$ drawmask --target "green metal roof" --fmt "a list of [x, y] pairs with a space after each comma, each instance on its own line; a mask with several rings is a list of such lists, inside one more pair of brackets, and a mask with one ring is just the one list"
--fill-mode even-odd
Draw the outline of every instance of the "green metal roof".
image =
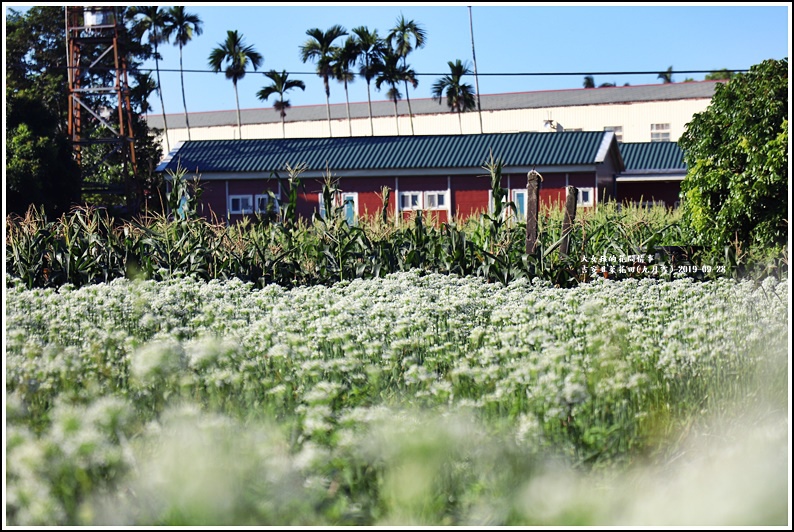
[[638, 143], [619, 143], [619, 147], [625, 166], [625, 171], [630, 172], [640, 170], [687, 170], [683, 159], [684, 153], [676, 142], [640, 142]]
[[524, 132], [474, 135], [435, 135], [419, 136], [327, 138], [215, 140], [187, 141], [177, 148], [158, 167], [158, 171], [175, 171], [178, 165], [192, 172], [267, 172], [284, 170], [286, 164], [293, 166], [306, 162], [308, 171], [325, 171], [326, 166], [333, 171], [356, 170], [396, 170], [458, 168], [480, 168], [489, 159], [491, 152], [508, 166], [530, 167], [539, 166], [593, 165], [602, 162], [610, 146], [604, 144], [614, 142], [612, 132]]

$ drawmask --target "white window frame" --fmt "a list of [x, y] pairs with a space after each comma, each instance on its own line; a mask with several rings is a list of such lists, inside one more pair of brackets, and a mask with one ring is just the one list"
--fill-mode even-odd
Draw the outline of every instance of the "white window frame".
[[[340, 192], [338, 195], [339, 201], [339, 205], [344, 208], [350, 199], [353, 205], [353, 220], [347, 219], [347, 220], [350, 225], [355, 224], [357, 220], [359, 215], [358, 202], [358, 192]], [[344, 210], [343, 212], [347, 218], [347, 214]]]
[[[509, 212], [509, 208], [506, 207], [507, 202], [509, 202], [512, 196], [508, 189], [502, 188], [505, 193], [502, 200], [503, 215], [505, 215]], [[495, 209], [495, 200], [493, 194], [493, 190], [489, 188], [488, 193], [488, 213], [494, 213]]]
[[[253, 198], [251, 194], [240, 194], [236, 195], [229, 195], [228, 200], [228, 208], [230, 214], [249, 214], [253, 213], [254, 209]], [[240, 200], [240, 208], [235, 210], [233, 207], [235, 200]], [[243, 205], [243, 201], [247, 201], [247, 210]]]
[[[254, 209], [257, 214], [262, 214], [263, 210], [260, 206], [260, 199], [266, 199], [266, 204], [270, 202], [271, 198], [269, 194], [258, 194], [254, 196]], [[274, 197], [276, 211], [278, 211], [280, 203], [280, 194], [275, 192], [275, 199]]]
[[[404, 192], [400, 192], [399, 197], [399, 201], [400, 211], [406, 211], [423, 210], [424, 206], [424, 194], [420, 191], [408, 191]], [[408, 202], [409, 206], [407, 207], [404, 206], [404, 198], [408, 198]], [[412, 200], [416, 196], [416, 204], [414, 205]]]
[[[333, 207], [337, 207], [344, 206], [348, 199], [352, 200], [354, 212], [354, 217], [353, 224], [358, 219], [359, 211], [358, 192], [337, 192], [332, 199], [332, 203]], [[323, 200], [323, 195], [322, 192], [318, 194], [318, 214], [322, 219], [326, 219], [327, 215], [325, 211], [325, 206]]]
[[[511, 201], [515, 204], [517, 208], [517, 212], [514, 213], [514, 215], [517, 219], [522, 220], [526, 219], [527, 209], [527, 205], [528, 193], [526, 188], [522, 189], [515, 189], [511, 190]], [[516, 197], [519, 194], [523, 194], [523, 200], [522, 205], [519, 206], [519, 202]]]
[[651, 142], [670, 142], [670, 123], [660, 123], [658, 124], [651, 124]]
[[[326, 219], [327, 214], [325, 210], [325, 205], [323, 199], [323, 193], [321, 192], [317, 194], [318, 198], [318, 213], [321, 219]], [[332, 202], [333, 204], [333, 199]]]
[[[595, 187], [582, 187], [577, 189], [577, 207], [594, 207], [594, 201]], [[585, 201], [584, 197], [585, 193], [587, 196], [587, 201]]]
[[[422, 199], [423, 203], [426, 207], [426, 210], [447, 210], [449, 202], [448, 201], [448, 192], [445, 190], [436, 190], [434, 191], [425, 191]], [[442, 198], [443, 205], [439, 205], [438, 199]]]
[[611, 131], [615, 133], [615, 135], [617, 142], [622, 142], [623, 134], [623, 127], [621, 126], [606, 126], [602, 129], [606, 132], [607, 131]]

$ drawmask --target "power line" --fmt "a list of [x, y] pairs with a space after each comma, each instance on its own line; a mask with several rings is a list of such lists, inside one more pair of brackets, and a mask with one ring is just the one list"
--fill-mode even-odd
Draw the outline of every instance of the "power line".
[[[720, 72], [731, 72], [735, 73], [748, 72], [750, 69], [730, 69], [720, 68], [714, 69], [659, 71], [608, 71], [604, 72], [592, 71], [570, 72], [512, 72], [478, 73], [477, 76], [603, 76], [636, 75], [683, 74], [692, 74]], [[160, 72], [204, 73], [217, 74], [223, 73], [211, 70], [195, 69], [183, 69], [159, 68]], [[154, 72], [159, 69], [135, 67], [127, 70], [141, 72]], [[449, 72], [441, 73], [415, 73], [416, 76], [447, 76]], [[290, 75], [318, 75], [316, 71], [308, 72], [300, 72], [286, 71]], [[250, 74], [254, 75], [259, 74], [265, 75], [267, 71], [245, 71], [246, 75]], [[350, 72], [356, 76], [363, 77], [360, 73]], [[102, 68], [95, 67], [91, 70], [102, 70]], [[466, 74], [472, 77], [473, 74]]]

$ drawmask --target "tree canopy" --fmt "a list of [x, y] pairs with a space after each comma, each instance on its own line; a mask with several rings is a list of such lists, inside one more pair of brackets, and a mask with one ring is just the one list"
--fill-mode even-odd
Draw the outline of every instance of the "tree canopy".
[[787, 240], [788, 170], [788, 62], [787, 58], [780, 60], [767, 60], [753, 67], [746, 73], [735, 74], [730, 81], [717, 84], [710, 105], [704, 112], [695, 114], [679, 142], [689, 171], [681, 186], [685, 221], [695, 231], [700, 244], [714, 251], [723, 252], [726, 247], [745, 250], [752, 246], [772, 248], [784, 246]]
[[458, 114], [460, 132], [462, 133], [461, 113], [476, 108], [474, 88], [469, 84], [463, 82], [463, 77], [471, 73], [468, 62], [462, 63], [459, 58], [455, 62], [449, 61], [448, 65], [450, 69], [450, 73], [439, 79], [433, 84], [432, 91], [432, 95], [440, 105], [445, 93], [448, 108]]
[[226, 40], [218, 44], [210, 53], [208, 60], [213, 71], [217, 73], [224, 69], [226, 78], [232, 80], [235, 93], [239, 138], [242, 138], [239, 98], [237, 86], [238, 81], [245, 77], [246, 69], [249, 64], [256, 70], [264, 63], [264, 57], [254, 49], [253, 45], [246, 45], [243, 36], [236, 30], [228, 30]]
[[6, 56], [6, 97], [5, 116], [6, 138], [6, 206], [9, 213], [23, 214], [31, 203], [43, 207], [48, 214], [56, 216], [68, 210], [70, 204], [80, 198], [80, 169], [72, 159], [66, 131], [65, 117], [67, 106], [66, 83], [66, 53], [63, 23], [63, 7], [32, 7], [24, 16], [10, 8], [7, 21]]
[[329, 135], [332, 137], [330, 105], [330, 90], [329, 79], [334, 78], [333, 63], [338, 47], [332, 43], [340, 37], [348, 35], [347, 30], [342, 26], [337, 24], [324, 31], [314, 27], [305, 32], [310, 37], [300, 47], [300, 60], [305, 63], [310, 60], [316, 62], [316, 74], [323, 79], [326, 97], [326, 104]]
[[286, 110], [291, 107], [290, 101], [284, 99], [284, 95], [290, 90], [297, 88], [305, 91], [305, 83], [301, 80], [289, 80], [287, 72], [283, 70], [279, 73], [272, 69], [264, 74], [273, 82], [259, 90], [256, 96], [261, 100], [266, 100], [272, 95], [278, 95], [278, 100], [274, 103], [274, 108], [280, 115], [282, 122], [282, 127], [283, 137], [286, 138], [285, 127]]
[[183, 61], [183, 48], [196, 36], [201, 35], [203, 30], [202, 25], [203, 23], [197, 15], [186, 12], [185, 6], [172, 6], [168, 11], [163, 30], [164, 40], [169, 42], [173, 36], [174, 45], [179, 46], [180, 75], [184, 113], [188, 137], [191, 141], [189, 117], [187, 110], [185, 91]]
[[[24, 14], [9, 8], [6, 25], [6, 107], [5, 111], [7, 175], [6, 185], [7, 213], [23, 214], [31, 204], [43, 208], [49, 216], [57, 216], [71, 208], [73, 204], [86, 201], [82, 187], [85, 173], [73, 159], [72, 148], [67, 132], [69, 100], [64, 6], [47, 5], [30, 7]], [[138, 175], [132, 177], [138, 189], [120, 202], [138, 204], [134, 196], [152, 185], [153, 166], [160, 157], [160, 151], [139, 113], [148, 106], [145, 100], [154, 88], [136, 84], [129, 88], [133, 108], [132, 127], [135, 137]], [[96, 146], [83, 146], [83, 167], [91, 165], [94, 170], [93, 179], [109, 181], [120, 178], [112, 167], [116, 161]], [[140, 62], [152, 54], [151, 46], [130, 35], [125, 35], [123, 41], [131, 77], [139, 83], [146, 78], [137, 75]], [[117, 114], [113, 97], [86, 94], [82, 98], [92, 104], [106, 106], [112, 123]], [[91, 135], [95, 122], [89, 119], [83, 124], [86, 137]], [[86, 48], [81, 52], [95, 59], [103, 51]], [[90, 198], [97, 203], [117, 201], [109, 198]], [[108, 85], [104, 80], [91, 78], [93, 83]], [[104, 74], [111, 81], [116, 74], [109, 72]]]
[[714, 71], [706, 75], [704, 79], [707, 80], [731, 80], [736, 73], [727, 69], [723, 68], [722, 70]]

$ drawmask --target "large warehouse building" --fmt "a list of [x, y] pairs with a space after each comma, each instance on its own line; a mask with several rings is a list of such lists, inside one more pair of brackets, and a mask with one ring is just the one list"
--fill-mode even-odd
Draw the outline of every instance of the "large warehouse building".
[[[564, 131], [615, 131], [618, 142], [640, 142], [677, 141], [694, 114], [704, 111], [709, 106], [717, 81], [693, 82], [584, 89], [577, 89], [481, 95], [481, 112], [471, 111], [459, 115], [449, 111], [445, 101], [440, 104], [435, 99], [411, 99], [412, 119], [409, 115], [407, 101], [398, 101], [396, 118], [393, 101], [387, 100], [372, 101], [372, 122], [367, 101], [351, 103], [349, 122], [346, 104], [331, 104], [330, 135], [326, 105], [298, 106], [288, 109], [283, 130], [280, 114], [271, 107], [241, 110], [242, 139], [254, 139], [432, 135]], [[224, 140], [239, 139], [236, 109], [220, 111], [189, 113], [190, 139], [183, 113], [168, 114], [168, 150], [163, 141], [163, 151], [167, 154], [178, 142], [190, 140]], [[163, 115], [152, 114], [147, 119], [150, 127], [163, 130]]]

